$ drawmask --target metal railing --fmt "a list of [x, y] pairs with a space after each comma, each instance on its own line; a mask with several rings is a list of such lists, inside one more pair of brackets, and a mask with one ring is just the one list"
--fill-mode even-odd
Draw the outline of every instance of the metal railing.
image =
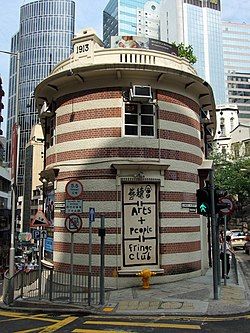
[[27, 271], [21, 270], [17, 272], [16, 272], [13, 277], [9, 278], [8, 276], [8, 272], [4, 275], [3, 292], [3, 302], [6, 304], [10, 304], [16, 299], [23, 297], [24, 293], [30, 292], [30, 293], [34, 292], [33, 290], [33, 286], [35, 282], [38, 278], [38, 270], [33, 270]]
[[[4, 277], [3, 296], [3, 302], [8, 305], [9, 305], [19, 298], [33, 300], [37, 301], [44, 300], [52, 302], [65, 303], [64, 302], [82, 305], [87, 305], [89, 300], [88, 285], [88, 276], [84, 275], [78, 275], [74, 274], [72, 279], [74, 284], [70, 287], [70, 273], [64, 272], [60, 272], [45, 268], [43, 268], [41, 274], [41, 294], [39, 294], [39, 270], [21, 271], [16, 272], [13, 277], [9, 278], [7, 273]], [[91, 304], [98, 305], [100, 302], [100, 281], [99, 276], [91, 276]]]

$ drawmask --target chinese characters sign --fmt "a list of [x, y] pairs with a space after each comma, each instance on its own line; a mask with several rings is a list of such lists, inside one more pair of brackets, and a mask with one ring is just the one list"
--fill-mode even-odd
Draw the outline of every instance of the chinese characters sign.
[[123, 262], [124, 266], [149, 265], [153, 265], [158, 264], [158, 259], [157, 252], [158, 254], [157, 229], [157, 216], [156, 193], [156, 185], [151, 183], [143, 183], [139, 184], [124, 184], [123, 187]]
[[65, 200], [65, 212], [66, 214], [77, 213], [82, 213], [83, 211], [83, 204], [82, 200]]

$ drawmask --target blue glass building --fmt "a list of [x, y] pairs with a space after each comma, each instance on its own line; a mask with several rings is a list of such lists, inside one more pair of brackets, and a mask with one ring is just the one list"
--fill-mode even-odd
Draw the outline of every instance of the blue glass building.
[[200, 76], [212, 86], [214, 92], [216, 103], [221, 104], [225, 103], [225, 89], [224, 70], [222, 40], [222, 34], [221, 11], [220, 0], [157, 0], [153, 1], [147, 0], [110, 0], [103, 13], [103, 38], [106, 47], [110, 46], [110, 36], [117, 35], [140, 35], [158, 39], [168, 42], [182, 42], [186, 45], [192, 45], [195, 54], [197, 58], [197, 62], [194, 66]]
[[110, 0], [103, 12], [103, 41], [105, 46], [108, 47], [110, 46], [110, 37], [117, 35], [131, 35], [148, 36], [152, 38], [160, 39], [160, 0]]
[[222, 104], [226, 102], [225, 95], [224, 64], [223, 59], [222, 34], [221, 9], [220, 4], [220, 0], [216, 1], [213, 0], [209, 1], [196, 1], [184, 0], [183, 4], [184, 26], [184, 38], [183, 40], [184, 44], [193, 46], [194, 52], [197, 58], [197, 62], [194, 67], [195, 67], [199, 75], [205, 79], [212, 86], [217, 104]]
[[[38, 83], [47, 76], [55, 65], [62, 60], [68, 57], [72, 50], [71, 40], [74, 34], [75, 16], [75, 5], [74, 1], [68, 0], [39, 0], [23, 5], [20, 10], [20, 25], [19, 32], [12, 38], [11, 45], [11, 52], [18, 52], [19, 56], [19, 67], [17, 70], [17, 56], [13, 55], [11, 57], [10, 69], [9, 98], [7, 126], [7, 135], [6, 156], [7, 162], [10, 162], [11, 146], [11, 135], [13, 124], [15, 120], [16, 111], [18, 111], [17, 120], [20, 126], [20, 143], [18, 177], [18, 195], [22, 195], [23, 191], [23, 184], [25, 161], [25, 146], [30, 138], [31, 129], [38, 120], [33, 98], [33, 92]], [[16, 94], [18, 94], [18, 107], [16, 107]]]

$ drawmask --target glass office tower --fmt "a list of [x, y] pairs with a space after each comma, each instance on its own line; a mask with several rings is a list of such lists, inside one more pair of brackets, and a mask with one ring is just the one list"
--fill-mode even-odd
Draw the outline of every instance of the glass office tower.
[[105, 47], [110, 47], [110, 37], [117, 35], [133, 35], [148, 36], [156, 39], [160, 39], [160, 0], [110, 0], [103, 12], [103, 40]]
[[[13, 55], [11, 57], [10, 69], [9, 98], [7, 126], [7, 135], [6, 156], [7, 162], [10, 162], [11, 146], [11, 134], [16, 112], [17, 112], [17, 120], [20, 127], [20, 144], [19, 157], [18, 180], [18, 195], [22, 195], [23, 191], [24, 164], [25, 162], [25, 146], [30, 138], [31, 128], [38, 122], [33, 96], [33, 92], [38, 83], [49, 74], [54, 65], [69, 56], [72, 51], [71, 39], [73, 38], [75, 21], [75, 5], [74, 1], [68, 0], [38, 0], [22, 6], [20, 12], [20, 25], [19, 32], [12, 38], [11, 47], [11, 52], [16, 52], [19, 56], [19, 68], [17, 68], [17, 56]], [[16, 106], [15, 97], [18, 93], [18, 106]]]
[[168, 42], [175, 41], [179, 43], [182, 42], [186, 45], [192, 45], [195, 54], [197, 58], [197, 62], [194, 66], [200, 76], [206, 80], [212, 86], [217, 104], [222, 104], [226, 102], [225, 91], [224, 68], [223, 56], [222, 37], [222, 32], [221, 9], [220, 0], [162, 0], [161, 5], [161, 39]]
[[153, 1], [147, 0], [110, 0], [103, 13], [103, 38], [106, 47], [110, 46], [110, 36], [115, 35], [141, 35], [162, 40], [170, 43], [174, 41], [178, 43], [182, 42], [186, 45], [192, 45], [195, 54], [197, 58], [197, 62], [194, 66], [201, 77], [211, 84], [215, 95], [216, 103], [221, 104], [225, 103], [225, 89], [222, 38], [221, 13], [220, 0], [158, 0]]
[[225, 78], [227, 85], [227, 98], [229, 103], [236, 103], [239, 111], [239, 119], [240, 123], [250, 124], [250, 24], [242, 23], [223, 22], [223, 48], [225, 72]]

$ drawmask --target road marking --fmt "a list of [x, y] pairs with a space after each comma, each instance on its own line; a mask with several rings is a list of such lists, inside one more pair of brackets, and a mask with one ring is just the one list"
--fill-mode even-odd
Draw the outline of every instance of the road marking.
[[[58, 320], [50, 318], [38, 317], [38, 315], [30, 315], [19, 313], [12, 312], [0, 311], [0, 316], [9, 317], [11, 317], [11, 319], [5, 320], [3, 321], [11, 321], [27, 319], [32, 320], [38, 320], [47, 322], [56, 323], [58, 322]], [[2, 321], [0, 318], [0, 322]], [[43, 314], [40, 315], [43, 316]]]
[[101, 310], [104, 312], [112, 312], [114, 309], [114, 307], [105, 307]]
[[41, 333], [49, 333], [54, 332], [65, 326], [74, 321], [79, 318], [77, 317], [75, 317], [71, 316], [63, 320], [61, 320], [54, 324], [46, 327], [46, 328], [38, 332]]
[[[184, 329], [201, 330], [201, 328], [199, 325], [185, 324], [178, 324], [158, 323], [150, 323], [136, 322], [132, 322], [112, 321], [86, 321], [85, 320], [84, 325], [100, 325], [123, 326], [127, 326], [142, 327], [146, 327], [165, 328], [173, 328]], [[76, 329], [74, 332], [78, 332]]]

